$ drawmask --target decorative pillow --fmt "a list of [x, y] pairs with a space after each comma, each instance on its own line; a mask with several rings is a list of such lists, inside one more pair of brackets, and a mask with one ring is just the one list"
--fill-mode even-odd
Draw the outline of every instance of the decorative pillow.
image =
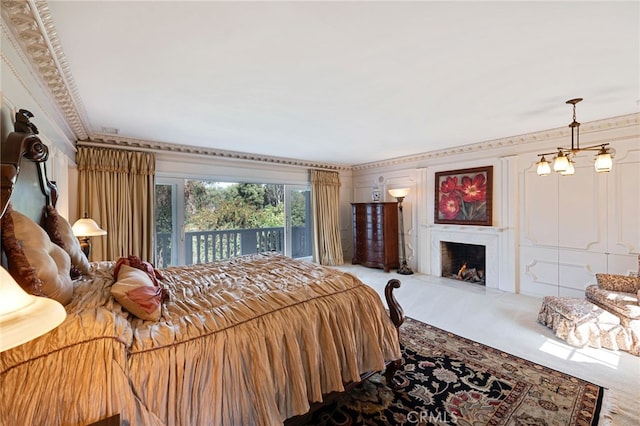
[[[49, 205], [46, 209], [46, 213], [44, 221], [44, 227], [52, 241], [69, 254], [73, 267], [77, 268], [81, 274], [87, 275], [91, 275], [91, 268], [88, 260], [82, 251], [78, 239], [74, 236], [71, 225], [64, 217], [60, 216], [55, 208]], [[71, 274], [72, 278], [78, 277], [72, 267]]]
[[21, 244], [15, 237], [13, 220], [11, 215], [12, 209], [9, 203], [5, 214], [2, 218], [1, 225], [2, 246], [7, 258], [7, 263], [8, 269], [11, 275], [16, 281], [27, 293], [39, 296], [44, 296], [41, 289], [42, 283], [36, 272], [35, 268], [30, 265], [27, 259]]
[[[69, 273], [71, 263], [69, 256], [63, 249], [52, 243], [46, 232], [37, 224], [27, 217], [17, 211], [8, 209], [4, 216], [11, 216], [15, 238], [21, 246], [28, 264], [33, 267], [38, 277], [42, 281], [41, 290], [43, 294], [65, 305], [70, 302], [73, 292], [73, 285]], [[16, 268], [16, 264], [12, 267], [9, 260], [9, 271]], [[14, 254], [8, 255], [8, 259], [15, 258]]]
[[623, 275], [613, 274], [596, 274], [596, 276], [598, 287], [608, 290], [630, 293], [635, 293], [638, 289], [638, 283], [640, 282], [640, 278]]
[[111, 292], [115, 299], [128, 311], [140, 319], [156, 321], [160, 319], [163, 296], [163, 289], [154, 285], [150, 277], [143, 271], [124, 264], [121, 264], [117, 276], [117, 281], [111, 286]]
[[123, 264], [144, 271], [149, 277], [152, 281], [155, 286], [159, 286], [158, 280], [163, 280], [162, 276], [158, 270], [150, 263], [142, 260], [138, 257], [134, 255], [131, 255], [127, 257], [122, 257], [117, 260], [114, 269], [114, 279], [117, 280], [119, 269]]

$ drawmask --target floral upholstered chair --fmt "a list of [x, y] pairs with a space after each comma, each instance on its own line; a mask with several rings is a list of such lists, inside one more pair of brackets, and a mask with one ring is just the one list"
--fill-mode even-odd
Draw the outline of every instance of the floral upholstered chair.
[[638, 273], [635, 277], [629, 276], [610, 274], [596, 274], [597, 285], [588, 286], [585, 291], [587, 300], [596, 305], [620, 318], [620, 324], [626, 329], [631, 339], [631, 346], [628, 351], [640, 357], [640, 257], [638, 256], [639, 268]]

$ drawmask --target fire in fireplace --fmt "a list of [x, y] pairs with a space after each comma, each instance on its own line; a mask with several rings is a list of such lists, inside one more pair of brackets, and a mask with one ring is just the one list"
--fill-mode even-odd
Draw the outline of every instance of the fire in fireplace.
[[441, 275], [444, 277], [485, 285], [485, 259], [486, 251], [485, 246], [480, 245], [442, 241], [440, 242], [441, 250]]

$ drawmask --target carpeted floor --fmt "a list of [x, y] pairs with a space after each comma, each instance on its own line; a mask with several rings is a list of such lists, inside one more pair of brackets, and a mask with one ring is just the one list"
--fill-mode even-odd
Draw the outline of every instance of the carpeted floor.
[[525, 360], [412, 319], [408, 317], [401, 329], [404, 364], [396, 375], [396, 390], [386, 386], [384, 378], [378, 374], [343, 396], [333, 404], [315, 413], [309, 424], [316, 425], [491, 425], [517, 425], [528, 426], [559, 425], [596, 425], [604, 391], [601, 387], [574, 377]]

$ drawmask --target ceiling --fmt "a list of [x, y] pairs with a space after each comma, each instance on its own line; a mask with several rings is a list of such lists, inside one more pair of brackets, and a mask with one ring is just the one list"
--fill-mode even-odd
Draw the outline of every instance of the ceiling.
[[348, 165], [356, 165], [565, 126], [571, 122], [571, 107], [564, 102], [577, 96], [586, 99], [577, 106], [578, 121], [584, 122], [638, 112], [640, 99], [640, 2], [322, 2], [49, 1], [53, 24], [75, 84], [89, 135], [117, 130], [122, 137]]

